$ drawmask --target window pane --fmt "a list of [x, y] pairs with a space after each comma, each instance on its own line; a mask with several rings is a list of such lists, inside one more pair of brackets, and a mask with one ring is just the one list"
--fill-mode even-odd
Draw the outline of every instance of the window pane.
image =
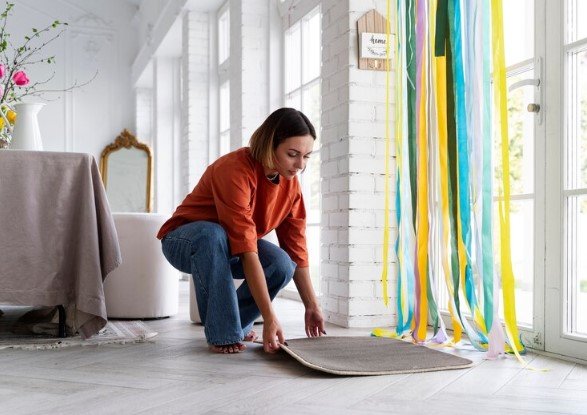
[[307, 248], [309, 253], [310, 271], [311, 278], [313, 286], [317, 292], [320, 292], [320, 225], [309, 225], [306, 229]]
[[226, 130], [220, 134], [219, 141], [220, 141], [219, 146], [219, 156], [221, 156], [226, 154], [231, 151], [230, 150], [230, 130]]
[[[320, 129], [320, 110], [321, 106], [320, 87], [321, 52], [321, 29], [320, 8], [317, 7], [294, 24], [284, 32], [284, 100], [285, 106], [301, 110], [311, 120], [318, 136]], [[319, 135], [313, 145], [313, 152], [307, 162], [305, 171], [299, 177], [303, 193], [307, 216], [307, 241], [310, 254], [310, 272], [315, 290], [319, 292], [320, 240], [320, 145]]]
[[506, 67], [534, 57], [534, 0], [517, 0], [515, 1], [503, 1], [503, 7], [504, 29], [504, 36], [507, 41], [505, 43]]
[[[527, 104], [534, 102], [534, 86], [523, 86], [508, 93], [508, 115], [510, 163], [510, 182], [512, 195], [533, 193], [534, 189], [534, 113], [527, 111]], [[495, 180], [500, 184], [502, 179], [501, 166], [501, 138], [498, 134], [494, 141], [494, 156]], [[530, 69], [507, 78], [508, 86], [523, 79], [530, 79], [534, 77], [534, 71]]]
[[220, 17], [218, 21], [218, 60], [219, 64], [223, 63], [229, 56], [230, 52], [230, 16], [228, 8]]
[[587, 37], [587, 26], [585, 23], [585, 19], [587, 16], [587, 0], [567, 0], [568, 8], [567, 10], [568, 14], [568, 32], [567, 36], [568, 42], [573, 42]]
[[302, 82], [306, 83], [320, 76], [321, 56], [321, 31], [320, 14], [317, 9], [316, 12], [311, 13], [311, 16], [303, 19], [303, 34], [302, 36], [303, 40], [302, 59], [303, 65]]
[[320, 130], [320, 117], [321, 101], [321, 97], [320, 90], [321, 92], [320, 82], [316, 82], [304, 87], [303, 90], [301, 110], [310, 120], [315, 127], [317, 134]]
[[219, 128], [220, 132], [227, 131], [230, 127], [230, 87], [229, 80], [220, 85], [219, 104]]
[[304, 192], [304, 198], [306, 206], [308, 223], [320, 223], [320, 142], [318, 134], [320, 130], [320, 84], [316, 82], [311, 85], [303, 88], [302, 101], [302, 111], [310, 120], [314, 126], [317, 134], [317, 139], [314, 143], [313, 152], [306, 166], [306, 170], [302, 175], [302, 185]]
[[571, 326], [567, 328], [573, 333], [587, 335], [587, 255], [584, 254], [587, 252], [587, 220], [587, 195], [581, 195], [577, 196], [572, 196], [567, 199], [567, 222], [565, 227], [568, 233], [567, 238], [567, 281], [569, 289], [567, 292], [570, 296], [571, 312], [569, 322]]
[[[533, 326], [533, 312], [534, 250], [534, 200], [517, 200], [511, 202], [510, 208], [511, 234], [511, 248], [513, 271], [515, 279], [515, 291], [516, 315], [518, 323], [529, 326]], [[495, 202], [494, 241], [495, 246], [496, 260], [499, 261], [500, 240], [498, 206], [498, 202]], [[503, 301], [500, 301], [499, 317], [503, 319]], [[500, 268], [500, 264], [496, 263], [497, 273]]]
[[587, 49], [581, 52], [571, 53], [569, 61], [569, 80], [568, 84], [569, 110], [567, 156], [567, 189], [587, 188]]
[[301, 86], [301, 65], [300, 61], [301, 57], [301, 39], [300, 22], [298, 22], [285, 32], [285, 92], [287, 93]]
[[285, 106], [301, 110], [302, 106], [301, 105], [301, 95], [299, 90], [292, 93], [286, 95], [285, 100]]

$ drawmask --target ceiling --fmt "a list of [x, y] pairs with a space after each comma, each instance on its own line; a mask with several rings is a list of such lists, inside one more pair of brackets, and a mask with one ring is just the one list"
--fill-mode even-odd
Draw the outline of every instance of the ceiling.
[[[227, 0], [187, 0], [187, 7], [189, 10], [206, 12], [219, 10], [220, 6]], [[153, 0], [123, 0], [128, 3], [138, 7], [144, 2]]]
[[[157, 50], [148, 52], [160, 57], [179, 57], [182, 52], [182, 20], [179, 16], [169, 28], [163, 38], [157, 46]], [[167, 2], [179, 2], [179, 5], [183, 1], [183, 10], [187, 10], [206, 13], [210, 12], [215, 13], [227, 0], [158, 0]], [[138, 77], [135, 81], [135, 86], [142, 86], [146, 87], [152, 84], [152, 69], [149, 62], [144, 61], [145, 66]], [[123, 0], [130, 4], [138, 8], [147, 1], [156, 1], [154, 0]]]

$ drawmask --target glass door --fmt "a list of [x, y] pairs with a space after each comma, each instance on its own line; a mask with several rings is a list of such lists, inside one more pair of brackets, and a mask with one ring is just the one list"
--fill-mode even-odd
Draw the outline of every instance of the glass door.
[[580, 359], [587, 360], [587, 29], [579, 16], [587, 16], [587, 0], [567, 0], [563, 2], [546, 2], [546, 25], [549, 29], [549, 35], [546, 41], [546, 83], [545, 98], [549, 104], [545, 117], [547, 128], [547, 142], [546, 187], [548, 194], [546, 201], [546, 302], [546, 350], [555, 353]]
[[[544, 157], [545, 129], [543, 115], [541, 110], [543, 97], [543, 42], [541, 30], [534, 30], [544, 18], [543, 0], [503, 1], [504, 32], [508, 93], [508, 122], [509, 126], [511, 201], [510, 209], [512, 261], [515, 278], [516, 314], [518, 324], [524, 343], [532, 349], [544, 350], [544, 185]], [[502, 179], [500, 146], [501, 138], [495, 134], [494, 139], [493, 163], [494, 167], [494, 224], [495, 258], [499, 260], [498, 250], [499, 246], [498, 198], [497, 189]], [[444, 316], [448, 316], [448, 295], [443, 278], [438, 278], [439, 303]], [[435, 262], [435, 269], [442, 270], [438, 257]], [[500, 316], [503, 320], [503, 302], [500, 298]], [[448, 328], [452, 327], [450, 319], [444, 318]], [[499, 263], [494, 269], [499, 269]]]
[[[542, 109], [542, 86], [543, 61], [541, 55], [540, 30], [535, 30], [543, 17], [541, 0], [503, 1], [504, 32], [508, 94], [508, 115], [510, 162], [511, 203], [510, 207], [512, 263], [515, 279], [516, 316], [524, 343], [531, 348], [542, 350], [544, 346], [543, 340], [544, 326], [544, 269], [543, 265], [544, 239], [544, 199], [542, 166], [544, 162], [544, 127]], [[502, 177], [500, 144], [502, 138], [496, 134], [494, 138], [494, 189], [498, 189]], [[496, 191], [494, 197], [495, 225], [494, 229], [496, 252], [499, 248], [498, 196]], [[500, 302], [500, 317], [503, 317], [503, 304]]]

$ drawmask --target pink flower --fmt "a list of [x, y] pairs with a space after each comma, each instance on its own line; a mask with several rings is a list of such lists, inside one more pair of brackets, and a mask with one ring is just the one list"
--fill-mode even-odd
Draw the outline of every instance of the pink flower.
[[0, 64], [0, 78], [3, 78], [5, 74], [5, 66], [2, 64]]
[[19, 86], [23, 86], [28, 84], [29, 83], [29, 79], [24, 71], [17, 71], [13, 76], [12, 78], [16, 85]]

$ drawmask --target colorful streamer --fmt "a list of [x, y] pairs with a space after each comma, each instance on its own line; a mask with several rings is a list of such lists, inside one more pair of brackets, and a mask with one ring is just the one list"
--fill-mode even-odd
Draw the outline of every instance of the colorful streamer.
[[[394, 333], [376, 328], [374, 335], [400, 337], [410, 335], [416, 343], [457, 344], [465, 332], [475, 349], [489, 351], [490, 358], [504, 353], [506, 349], [518, 355], [525, 351], [516, 326], [514, 284], [510, 247], [510, 198], [507, 105], [501, 0], [398, 0], [395, 20], [396, 48], [396, 203], [398, 238], [395, 245], [398, 261], [397, 292], [398, 325]], [[492, 133], [501, 138], [502, 180], [498, 187], [499, 203], [499, 257], [494, 256], [493, 235]], [[444, 279], [454, 334], [449, 343], [435, 292], [439, 279]], [[391, 68], [386, 74], [386, 188], [389, 174], [389, 79]], [[387, 306], [387, 255], [389, 240], [387, 219], [384, 234], [384, 268], [382, 280], [385, 301]], [[498, 316], [500, 281], [503, 295], [505, 334]], [[387, 56], [390, 56], [390, 0], [387, 0]], [[433, 337], [427, 338], [427, 325], [435, 327]], [[385, 202], [386, 219], [389, 208], [389, 195], [386, 189]]]

